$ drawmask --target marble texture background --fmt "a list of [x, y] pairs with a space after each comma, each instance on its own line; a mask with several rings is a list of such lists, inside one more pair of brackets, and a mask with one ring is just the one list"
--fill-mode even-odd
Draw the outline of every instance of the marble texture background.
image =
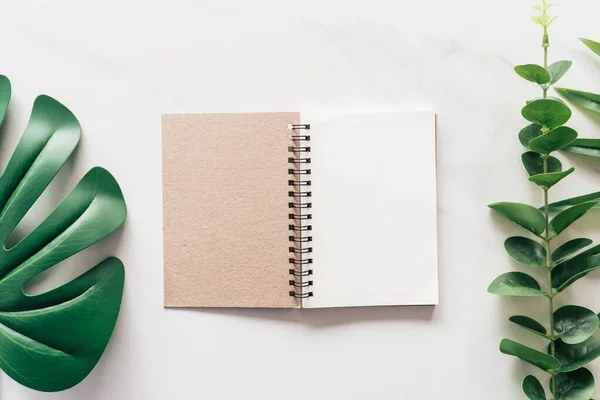
[[[515, 136], [524, 123], [519, 111], [526, 99], [539, 96], [539, 89], [514, 75], [512, 65], [542, 61], [540, 29], [529, 21], [534, 0], [477, 1], [469, 0], [442, 1], [374, 0], [367, 1], [307, 0], [300, 2], [269, 0], [194, 0], [148, 1], [3, 0], [0, 16], [0, 72], [11, 78], [14, 95], [0, 145], [2, 167], [24, 128], [35, 95], [46, 92], [67, 105], [81, 121], [85, 135], [78, 151], [22, 225], [25, 233], [57, 203], [91, 165], [101, 165], [112, 171], [122, 185], [130, 210], [125, 228], [112, 238], [60, 265], [28, 290], [38, 291], [64, 281], [112, 253], [122, 258], [128, 271], [122, 313], [113, 338], [97, 368], [81, 385], [61, 394], [41, 394], [19, 386], [3, 374], [0, 378], [0, 398], [14, 400], [307, 399], [521, 399], [520, 380], [534, 369], [497, 351], [499, 340], [505, 336], [538, 346], [538, 339], [509, 324], [506, 318], [517, 312], [545, 318], [544, 300], [504, 300], [485, 293], [488, 283], [500, 273], [519, 268], [505, 256], [502, 242], [508, 235], [520, 233], [519, 228], [491, 215], [485, 205], [497, 201], [541, 202], [541, 191], [528, 182], [519, 160], [522, 149]], [[295, 111], [314, 106], [430, 105], [439, 113], [439, 257], [441, 302], [438, 307], [406, 307], [297, 311], [284, 310], [182, 311], [162, 309], [160, 113], [169, 112]], [[554, 11], [560, 15], [551, 30], [550, 60], [571, 59], [575, 65], [560, 84], [600, 92], [600, 62], [576, 40], [580, 36], [600, 39], [600, 4], [597, 0], [561, 1]], [[551, 191], [551, 200], [600, 189], [600, 162], [564, 156], [565, 163], [577, 167], [575, 175]], [[600, 312], [600, 277], [593, 274], [558, 301], [574, 301]], [[583, 136], [600, 138], [600, 120], [577, 111], [569, 124]], [[595, 213], [565, 236], [583, 235], [600, 240], [600, 213]]]

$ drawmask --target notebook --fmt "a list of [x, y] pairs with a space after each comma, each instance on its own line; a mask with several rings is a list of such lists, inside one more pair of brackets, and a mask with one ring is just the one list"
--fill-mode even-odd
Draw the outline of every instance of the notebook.
[[293, 112], [230, 114], [166, 114], [162, 116], [164, 239], [164, 303], [166, 307], [218, 307], [307, 308], [393, 305], [433, 305], [438, 303], [436, 172], [436, 118], [432, 111], [405, 112], [391, 111], [365, 112], [331, 111], [300, 113]]

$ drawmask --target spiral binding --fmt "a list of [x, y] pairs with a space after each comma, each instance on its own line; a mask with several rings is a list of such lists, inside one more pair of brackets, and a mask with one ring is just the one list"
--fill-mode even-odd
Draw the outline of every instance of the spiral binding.
[[295, 189], [287, 193], [292, 200], [288, 203], [289, 208], [295, 211], [289, 214], [289, 220], [294, 221], [289, 224], [290, 235], [289, 240], [293, 245], [289, 247], [290, 254], [289, 263], [295, 267], [288, 270], [293, 279], [289, 279], [289, 284], [293, 289], [289, 291], [289, 295], [296, 298], [307, 298], [313, 296], [313, 292], [305, 290], [313, 285], [313, 281], [304, 279], [313, 274], [312, 269], [304, 269], [303, 267], [314, 262], [310, 255], [314, 249], [305, 245], [313, 240], [310, 234], [312, 226], [306, 222], [312, 219], [312, 214], [307, 210], [312, 208], [312, 203], [306, 201], [313, 193], [309, 190], [311, 183], [310, 177], [311, 173], [310, 164], [312, 159], [305, 154], [310, 153], [311, 149], [307, 144], [310, 140], [310, 134], [299, 134], [298, 131], [310, 131], [310, 124], [292, 124], [288, 126], [293, 132], [289, 137], [295, 144], [288, 147], [288, 151], [295, 155], [287, 160], [293, 167], [288, 169], [288, 173], [291, 177], [287, 184]]

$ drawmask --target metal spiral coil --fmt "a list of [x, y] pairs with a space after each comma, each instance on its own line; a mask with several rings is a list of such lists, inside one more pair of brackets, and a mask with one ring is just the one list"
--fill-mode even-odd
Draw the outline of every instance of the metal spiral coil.
[[307, 259], [303, 259], [289, 258], [289, 263], [292, 264], [297, 265], [301, 265], [312, 264], [312, 258]]
[[288, 284], [294, 288], [288, 292], [290, 296], [301, 299], [312, 297], [314, 292], [305, 290], [313, 285], [313, 281], [303, 279], [313, 274], [312, 269], [302, 270], [305, 265], [312, 264], [314, 260], [310, 257], [313, 247], [305, 247], [305, 243], [312, 242], [311, 232], [313, 227], [306, 222], [312, 220], [312, 215], [308, 210], [312, 208], [312, 203], [303, 200], [312, 196], [312, 192], [305, 189], [311, 186], [311, 171], [310, 167], [311, 159], [306, 153], [310, 153], [311, 148], [304, 143], [310, 142], [310, 135], [296, 133], [300, 130], [310, 131], [310, 124], [292, 124], [288, 126], [293, 132], [289, 137], [295, 143], [287, 148], [289, 152], [294, 153], [293, 157], [288, 157], [288, 162], [292, 166], [287, 170], [291, 178], [287, 184], [295, 189], [289, 191], [288, 195], [291, 199], [287, 206], [295, 211], [289, 214], [290, 223], [289, 228], [290, 232], [289, 241], [294, 244], [288, 248], [292, 256], [288, 261], [295, 267], [288, 270], [292, 277]]
[[289, 163], [294, 164], [302, 164], [311, 163], [311, 158], [299, 158], [289, 157], [288, 160]]
[[312, 253], [312, 247], [304, 248], [299, 249], [294, 247], [289, 247], [289, 251], [290, 253], [303, 254]]
[[289, 230], [292, 231], [307, 231], [312, 230], [312, 226], [308, 225], [307, 226], [303, 226], [289, 225]]
[[303, 293], [301, 292], [299, 293], [295, 291], [291, 291], [290, 290], [289, 295], [296, 298], [300, 298], [302, 299], [312, 297], [314, 295], [312, 291], [311, 292]]
[[289, 272], [290, 275], [297, 276], [307, 276], [312, 275], [312, 270], [302, 271], [299, 272], [294, 269], [290, 269]]
[[308, 287], [313, 285], [313, 281], [302, 282], [298, 282], [294, 280], [290, 280], [289, 283], [290, 286], [298, 287], [305, 288], [303, 287]]
[[293, 197], [310, 197], [312, 196], [312, 192], [303, 192], [289, 191], [288, 194], [288, 196]]

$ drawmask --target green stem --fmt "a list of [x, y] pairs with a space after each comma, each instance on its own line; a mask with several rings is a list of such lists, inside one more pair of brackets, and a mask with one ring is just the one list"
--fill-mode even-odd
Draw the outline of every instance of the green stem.
[[[543, 239], [545, 243], [546, 251], [546, 263], [548, 287], [549, 312], [550, 352], [552, 356], [555, 356], [555, 343], [556, 339], [554, 329], [554, 298], [555, 294], [552, 285], [552, 271], [551, 248], [551, 241], [553, 238], [550, 234], [549, 209], [549, 188], [543, 188], [544, 194], [545, 235]], [[549, 38], [546, 26], [544, 28], [542, 45], [544, 54], [543, 66], [546, 70], [548, 66], [548, 58]], [[556, 375], [553, 371], [551, 374], [551, 382], [552, 400], [556, 400]], [[548, 174], [548, 162], [549, 154], [542, 154], [543, 164], [543, 172]], [[543, 98], [547, 98], [547, 88], [543, 88]], [[542, 4], [545, 5], [545, 0], [542, 0]], [[544, 9], [543, 14], [547, 14]], [[543, 129], [543, 134], [546, 134]]]
[[[552, 237], [550, 236], [549, 221], [549, 189], [544, 188], [544, 212], [546, 228], [544, 240], [546, 249], [546, 260], [548, 292], [547, 291], [549, 302], [549, 327], [550, 351], [552, 356], [555, 356], [555, 343], [556, 339], [553, 326], [554, 326], [554, 301], [553, 301], [555, 294], [552, 287], [552, 270], [551, 247], [551, 243]], [[556, 374], [551, 372], [551, 378], [552, 400], [556, 400]], [[543, 167], [544, 173], [548, 173], [548, 159], [549, 155], [542, 155], [543, 161]]]
[[[546, 27], [544, 30], [543, 42], [544, 56], [544, 68], [546, 69], [548, 65], [548, 55], [549, 39]], [[546, 88], [544, 89], [543, 90], [543, 98], [547, 98], [547, 88]]]
[[[544, 212], [546, 228], [544, 241], [546, 246], [546, 262], [548, 286], [549, 312], [550, 351], [552, 356], [555, 357], [555, 343], [556, 339], [554, 329], [554, 298], [555, 294], [552, 287], [552, 271], [551, 248], [551, 241], [554, 237], [550, 237], [549, 222], [549, 189], [544, 187]], [[544, 30], [543, 44], [544, 54], [544, 68], [547, 68], [548, 64], [548, 54], [549, 40], [546, 27]], [[551, 373], [551, 386], [552, 396], [551, 400], [556, 400], [556, 373]], [[543, 172], [548, 174], [548, 160], [549, 154], [542, 155], [543, 161]], [[543, 98], [547, 98], [547, 89], [543, 89]]]

